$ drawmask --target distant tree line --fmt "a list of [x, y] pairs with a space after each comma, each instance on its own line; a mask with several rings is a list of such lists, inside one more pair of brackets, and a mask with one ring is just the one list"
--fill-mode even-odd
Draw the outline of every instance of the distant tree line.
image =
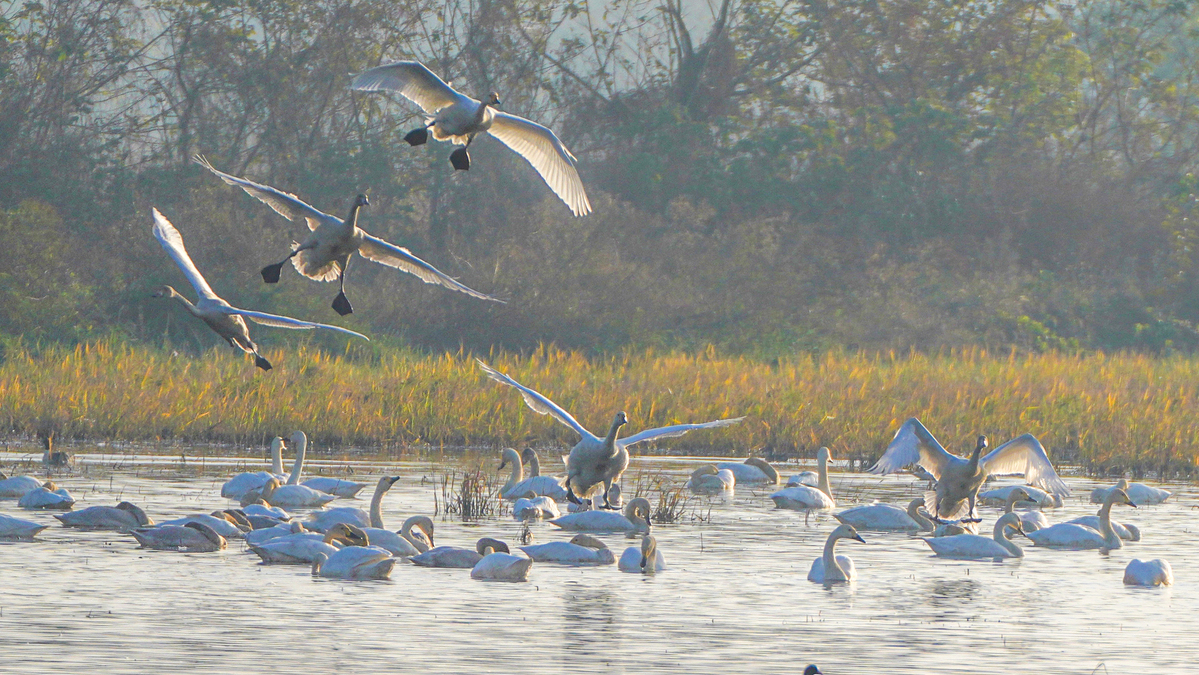
[[[1199, 14], [1195, 0], [1096, 1], [722, 0], [718, 6], [669, 0], [49, 0], [0, 4], [0, 334], [30, 341], [77, 341], [101, 333], [188, 348], [208, 347], [214, 340], [175, 307], [148, 298], [160, 284], [186, 285], [150, 235], [151, 205], [174, 221], [213, 287], [235, 304], [325, 321], [339, 320], [327, 304], [335, 291], [287, 272], [279, 286], [264, 286], [257, 269], [276, 260], [303, 231], [191, 162], [200, 153], [223, 170], [288, 190], [329, 213], [344, 214], [356, 193], [370, 191], [362, 224], [509, 304], [482, 303], [365, 262], [350, 265], [356, 311], [345, 324], [382, 339], [432, 348], [529, 349], [543, 342], [598, 352], [647, 347], [690, 349], [705, 345], [766, 357], [836, 346], [927, 349], [973, 344], [1031, 349], [1194, 350], [1199, 309], [1195, 168], [1199, 146]], [[487, 139], [475, 144], [470, 172], [453, 172], [445, 143], [410, 149], [401, 137], [420, 122], [414, 106], [400, 98], [350, 92], [352, 74], [399, 57], [419, 60], [466, 92], [500, 92], [504, 109], [552, 126], [576, 155], [596, 213], [574, 219], [523, 161]], [[258, 329], [262, 341], [297, 339]]]

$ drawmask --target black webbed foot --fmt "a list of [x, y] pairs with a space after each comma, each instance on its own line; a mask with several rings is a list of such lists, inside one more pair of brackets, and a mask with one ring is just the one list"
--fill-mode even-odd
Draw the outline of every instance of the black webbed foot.
[[426, 144], [428, 137], [428, 131], [426, 127], [421, 127], [412, 131], [405, 135], [404, 140], [411, 146], [416, 146]]
[[261, 274], [264, 281], [269, 284], [279, 283], [282, 268], [286, 261], [266, 266], [261, 270]]
[[470, 157], [466, 148], [459, 148], [451, 153], [450, 158], [451, 163], [456, 170], [469, 170], [470, 166]]
[[333, 300], [332, 307], [340, 316], [345, 316], [353, 312], [352, 306], [343, 292], [339, 292], [339, 295]]
[[272, 364], [268, 360], [263, 357], [259, 355], [255, 355], [255, 365], [259, 368], [265, 371], [268, 371], [272, 369]]

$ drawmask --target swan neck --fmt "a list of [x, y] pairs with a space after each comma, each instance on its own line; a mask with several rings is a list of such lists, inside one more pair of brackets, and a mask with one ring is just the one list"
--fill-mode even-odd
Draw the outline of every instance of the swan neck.
[[307, 440], [306, 437], [300, 437], [295, 444], [296, 448], [296, 454], [292, 469], [286, 485], [294, 485], [298, 484], [302, 471], [306, 453]]
[[181, 303], [190, 314], [199, 317], [200, 313], [197, 307], [189, 300], [181, 294], [177, 292], [172, 292], [171, 297]]
[[825, 581], [837, 581], [846, 579], [844, 571], [837, 563], [835, 555], [835, 547], [839, 537], [832, 535], [827, 540], [823, 552], [823, 561]]
[[276, 475], [280, 475], [283, 473], [282, 462], [282, 443], [277, 441], [272, 443], [272, 457], [271, 472]]
[[925, 517], [920, 511], [920, 502], [914, 502], [908, 505], [907, 513], [917, 524], [922, 530], [931, 531], [935, 529], [935, 527], [931, 520]]
[[1112, 526], [1110, 514], [1113, 502], [1109, 497], [1102, 506], [1099, 512], [1099, 517], [1100, 533], [1109, 547], [1114, 548], [1119, 547], [1121, 543]]
[[614, 457], [618, 454], [619, 450], [616, 444], [617, 435], [620, 428], [622, 426], [620, 422], [614, 421], [605, 439], [605, 447], [609, 452], [609, 456]]
[[530, 477], [539, 476], [540, 474], [539, 459], [535, 453], [530, 455], [530, 460], [528, 468]]
[[518, 453], [514, 453], [507, 461], [511, 464], [510, 475], [508, 480], [501, 490], [501, 494], [506, 494], [519, 483], [523, 480], [523, 467], [521, 459]]
[[371, 501], [369, 512], [371, 527], [379, 529], [386, 529], [383, 520], [381, 508], [381, 503], [386, 491], [382, 485], [377, 486]]
[[1007, 519], [1001, 517], [996, 523], [993, 530], [993, 536], [995, 540], [1015, 557], [1023, 557], [1023, 552], [1021, 548], [1007, 537], [1006, 529], [1008, 525]]
[[347, 228], [352, 231], [357, 228], [357, 223], [359, 212], [361, 205], [356, 202], [351, 208], [348, 216], [344, 223]]
[[817, 468], [818, 472], [818, 488], [827, 495], [831, 497], [831, 486], [829, 482], [827, 462], [828, 462], [827, 456], [822, 457]]

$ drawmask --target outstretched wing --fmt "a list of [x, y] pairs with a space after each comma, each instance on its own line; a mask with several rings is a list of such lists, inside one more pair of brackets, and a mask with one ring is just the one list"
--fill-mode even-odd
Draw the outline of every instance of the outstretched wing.
[[619, 444], [627, 447], [639, 443], [657, 439], [669, 438], [681, 436], [693, 430], [716, 428], [727, 426], [738, 423], [744, 419], [743, 417], [718, 420], [704, 423], [674, 425], [666, 427], [645, 430], [631, 436], [617, 440]]
[[192, 160], [211, 171], [229, 185], [237, 187], [271, 207], [275, 212], [292, 221], [299, 219], [305, 219], [310, 230], [314, 230], [322, 224], [342, 225], [342, 220], [318, 210], [289, 193], [242, 178], [236, 177], [217, 170], [203, 156], [197, 155]]
[[884, 474], [897, 472], [909, 465], [918, 464], [930, 472], [939, 480], [943, 468], [957, 458], [945, 450], [917, 418], [913, 417], [908, 419], [899, 429], [882, 457], [868, 471], [874, 474]]
[[515, 388], [520, 392], [526, 403], [533, 411], [543, 415], [548, 414], [561, 423], [575, 430], [582, 438], [596, 441], [600, 440], [596, 436], [584, 428], [567, 412], [555, 403], [535, 390], [522, 385], [507, 375], [492, 368], [481, 360], [476, 359], [480, 366], [491, 379]]
[[364, 233], [364, 239], [358, 251], [362, 256], [373, 261], [413, 274], [426, 283], [437, 285], [481, 299], [503, 303], [504, 301], [469, 288], [413, 254], [405, 248], [399, 247], [373, 236]]
[[467, 97], [458, 93], [425, 66], [417, 61], [399, 61], [370, 69], [355, 77], [351, 83], [351, 89], [362, 91], [395, 91], [417, 104], [429, 115], [443, 108], [462, 101], [472, 101]]
[[1039, 487], [1060, 497], [1064, 497], [1070, 494], [1068, 487], [1058, 475], [1048, 457], [1045, 449], [1036, 437], [1031, 434], [1024, 434], [1001, 445], [980, 459], [980, 463], [988, 475], [1022, 475], [1027, 483]]
[[177, 264], [200, 297], [215, 300], [220, 300], [193, 263], [185, 248], [181, 235], [176, 229], [156, 208], [152, 208], [153, 217], [155, 222], [153, 232], [161, 245]]
[[550, 188], [570, 209], [575, 216], [582, 216], [590, 213], [592, 209], [576, 169], [576, 159], [564, 146], [553, 131], [539, 124], [520, 117], [496, 111], [490, 128], [488, 132], [530, 163]]
[[280, 328], [303, 330], [318, 328], [330, 330], [356, 337], [369, 341], [366, 336], [357, 332], [337, 326], [313, 322], [304, 321], [284, 316], [242, 309], [229, 306], [222, 306], [217, 309], [225, 314], [242, 316], [248, 318], [258, 324]]

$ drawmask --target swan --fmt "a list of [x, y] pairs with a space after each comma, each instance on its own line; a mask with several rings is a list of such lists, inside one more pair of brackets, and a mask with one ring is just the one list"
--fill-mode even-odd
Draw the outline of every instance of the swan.
[[55, 451], [53, 448], [53, 434], [47, 434], [42, 437], [44, 451], [42, 459], [43, 466], [48, 470], [53, 469], [61, 469], [66, 467], [70, 464], [71, 457], [69, 453], [62, 451]]
[[340, 498], [353, 498], [368, 484], [338, 478], [318, 476], [303, 481], [300, 485]]
[[768, 484], [772, 485], [780, 483], [780, 477], [778, 471], [766, 461], [757, 457], [750, 457], [741, 462], [720, 462], [715, 465], [718, 470], [729, 470], [733, 475], [736, 482], [745, 485]]
[[852, 559], [847, 556], [841, 556], [835, 555], [835, 545], [841, 539], [850, 539], [865, 543], [863, 538], [857, 532], [853, 526], [848, 524], [841, 524], [831, 532], [826, 541], [822, 556], [814, 560], [807, 577], [809, 581], [817, 583], [829, 583], [854, 581], [856, 577], [856, 570]]
[[92, 530], [113, 530], [126, 532], [133, 529], [153, 526], [154, 522], [141, 508], [127, 501], [122, 501], [116, 507], [102, 506], [92, 506], [79, 511], [54, 515], [64, 526]]
[[561, 514], [554, 500], [547, 496], [543, 495], [531, 498], [524, 497], [517, 500], [512, 507], [514, 519], [519, 521], [528, 520], [537, 520], [559, 518]]
[[500, 489], [500, 494], [506, 499], [513, 500], [524, 497], [531, 493], [535, 496], [547, 496], [554, 500], [562, 500], [567, 498], [566, 489], [561, 485], [561, 481], [551, 476], [534, 475], [528, 478], [524, 478], [523, 473], [524, 469], [521, 457], [513, 448], [507, 448], [502, 451], [502, 460], [498, 469], [502, 471], [506, 466], [511, 466], [509, 479]]
[[260, 490], [265, 485], [266, 481], [273, 477], [281, 481], [286, 479], [282, 466], [282, 451], [285, 446], [283, 439], [277, 436], [271, 441], [271, 458], [272, 466], [270, 471], [248, 472], [235, 476], [222, 485], [221, 496], [229, 499], [240, 500], [251, 490]]
[[568, 500], [574, 503], [581, 497], [586, 498], [596, 486], [603, 483], [605, 508], [613, 508], [608, 493], [613, 483], [619, 480], [629, 463], [628, 447], [651, 440], [681, 436], [692, 430], [722, 427], [741, 422], [742, 417], [695, 424], [683, 424], [646, 430], [622, 439], [617, 439], [617, 432], [628, 421], [624, 411], [616, 414], [605, 438], [601, 439], [584, 428], [567, 412], [545, 396], [519, 383], [507, 375], [492, 368], [482, 361], [476, 360], [484, 371], [493, 380], [517, 389], [528, 406], [537, 414], [548, 414], [580, 435], [581, 439], [572, 449], [567, 460], [568, 475], [565, 484]]
[[1173, 585], [1174, 579], [1171, 566], [1166, 560], [1156, 559], [1149, 561], [1142, 561], [1138, 559], [1134, 559], [1126, 566], [1123, 579], [1124, 585], [1151, 586], [1166, 586]]
[[6, 540], [25, 541], [32, 540], [38, 533], [50, 527], [36, 522], [24, 520], [3, 514], [0, 514], [0, 540]]
[[1097, 488], [1092, 491], [1090, 499], [1091, 503], [1103, 503], [1110, 492], [1117, 489], [1124, 490], [1130, 499], [1138, 505], [1153, 505], [1163, 503], [1173, 494], [1169, 491], [1147, 485], [1143, 483], [1130, 483], [1127, 479], [1121, 478], [1114, 487]]
[[577, 534], [568, 542], [559, 541], [519, 547], [523, 552], [536, 562], [549, 562], [582, 565], [607, 565], [614, 564], [616, 560], [613, 552], [601, 541], [591, 535], [583, 534]]
[[533, 563], [532, 559], [523, 555], [514, 555], [506, 551], [497, 551], [490, 547], [483, 549], [483, 556], [473, 567], [470, 575], [472, 579], [490, 581], [522, 582], [527, 581], [529, 572]]
[[161, 525], [151, 528], [134, 530], [130, 532], [143, 548], [166, 550], [174, 550], [182, 552], [212, 552], [225, 549], [227, 545], [225, 539], [209, 526], [198, 522], [190, 522], [183, 526], [171, 525]]
[[295, 534], [301, 534], [309, 532], [300, 521], [293, 521], [286, 523], [281, 523], [269, 528], [256, 529], [252, 531], [244, 533], [244, 538], [248, 545], [258, 546], [277, 539]]
[[915, 417], [907, 420], [896, 433], [884, 454], [868, 472], [876, 474], [895, 473], [912, 464], [919, 464], [937, 478], [935, 489], [925, 494], [926, 505], [934, 520], [951, 520], [964, 514], [969, 519], [975, 519], [975, 504], [978, 491], [988, 476], [1023, 475], [1027, 482], [1043, 488], [1059, 496], [1069, 496], [1069, 489], [1056, 473], [1042, 445], [1032, 434], [1025, 434], [1003, 444], [980, 459], [981, 451], [987, 447], [987, 437], [979, 436], [974, 452], [969, 460], [948, 453]]
[[629, 547], [622, 554], [618, 562], [618, 569], [623, 572], [650, 574], [655, 574], [666, 569], [664, 557], [657, 547], [656, 538], [649, 534], [644, 534], [642, 539], [640, 547]]
[[[1123, 524], [1109, 518], [1110, 525], [1115, 533], [1121, 540], [1128, 541], [1141, 541], [1141, 533], [1138, 527], [1133, 524]], [[1089, 515], [1075, 518], [1064, 522], [1081, 525], [1099, 531], [1101, 527], [1100, 518], [1098, 515]]]
[[41, 486], [24, 494], [18, 501], [18, 506], [30, 510], [70, 510], [76, 501], [65, 488], [58, 488], [52, 481], [48, 481]]
[[468, 170], [471, 163], [467, 149], [477, 134], [488, 133], [529, 162], [550, 188], [570, 209], [576, 217], [590, 213], [592, 209], [576, 169], [576, 160], [551, 130], [532, 121], [496, 110], [500, 102], [498, 95], [493, 91], [483, 103], [457, 92], [421, 63], [413, 61], [398, 61], [370, 69], [354, 78], [350, 87], [360, 92], [395, 91], [416, 104], [429, 116], [423, 126], [406, 135], [405, 139], [412, 147], [427, 142], [428, 129], [432, 128], [434, 139], [465, 146], [451, 153], [451, 162], [455, 169]]
[[626, 504], [623, 515], [612, 511], [593, 510], [573, 513], [548, 521], [564, 530], [573, 531], [612, 532], [618, 531], [633, 532], [648, 532], [650, 528], [649, 520], [652, 512], [650, 504], [646, 498], [635, 498]]
[[708, 495], [716, 495], [734, 490], [736, 482], [735, 472], [726, 468], [717, 469], [717, 465], [708, 464], [698, 468], [693, 472], [684, 487], [697, 494]]
[[814, 487], [819, 486], [819, 476], [818, 472], [812, 471], [805, 471], [789, 477], [786, 483], [785, 487], [793, 487], [803, 485]]
[[357, 226], [359, 209], [370, 204], [367, 196], [360, 193], [352, 204], [348, 217], [344, 220], [318, 210], [291, 194], [219, 171], [198, 155], [194, 160], [216, 175], [228, 185], [240, 188], [251, 196], [266, 204], [289, 221], [304, 220], [311, 231], [303, 241], [293, 246], [291, 253], [280, 262], [265, 267], [260, 271], [264, 281], [270, 285], [279, 281], [282, 268], [289, 260], [301, 275], [317, 281], [339, 281], [340, 289], [331, 306], [343, 317], [354, 311], [344, 292], [345, 275], [352, 254], [356, 252], [363, 258], [412, 274], [426, 283], [437, 285], [481, 299], [502, 302], [498, 299], [469, 288], [405, 249], [368, 234]]
[[316, 553], [312, 567], [312, 576], [360, 580], [373, 579], [379, 580], [388, 579], [397, 561], [388, 551], [375, 546], [350, 546], [341, 549], [331, 555]]
[[0, 499], [18, 499], [30, 491], [38, 488], [42, 486], [42, 481], [32, 476], [17, 476], [9, 477], [0, 471]]
[[1123, 490], [1117, 489], [1109, 492], [1098, 514], [1099, 522], [1098, 530], [1075, 523], [1061, 523], [1026, 534], [1036, 545], [1074, 550], [1101, 549], [1117, 549], [1122, 547], [1122, 539], [1115, 533], [1110, 521], [1110, 513], [1112, 506], [1116, 503], [1126, 504], [1135, 508], [1136, 504], [1128, 499], [1128, 495]]
[[241, 309], [231, 306], [228, 302], [216, 295], [194, 264], [186, 250], [181, 236], [175, 228], [157, 209], [153, 209], [155, 225], [152, 231], [164, 249], [172, 257], [200, 297], [194, 305], [169, 285], [164, 286], [152, 296], [176, 299], [194, 316], [201, 320], [231, 346], [255, 357], [255, 365], [264, 370], [272, 369], [271, 363], [259, 354], [257, 346], [251, 339], [243, 316], [259, 324], [280, 328], [304, 330], [320, 328], [334, 331], [369, 341], [367, 337], [354, 331], [325, 324], [303, 321], [284, 316]]
[[1003, 514], [995, 524], [993, 530], [993, 539], [975, 534], [960, 534], [951, 536], [923, 538], [937, 556], [950, 558], [971, 559], [1015, 558], [1023, 557], [1023, 550], [1007, 538], [1007, 527], [1024, 534], [1018, 513]]
[[323, 535], [316, 533], [298, 533], [276, 538], [261, 544], [252, 544], [249, 548], [260, 557], [263, 563], [272, 564], [310, 564], [314, 562], [318, 552], [330, 557], [339, 550], [335, 543], [345, 546], [366, 546], [370, 544], [368, 535], [359, 528], [344, 524], [337, 524]]
[[1033, 503], [1043, 508], [1062, 507], [1064, 503], [1060, 495], [1050, 493], [1030, 485], [1010, 485], [978, 493], [978, 499], [981, 503], [1001, 506], [1006, 504], [1011, 492], [1018, 489], [1024, 491], [1025, 495], [1023, 501]]
[[814, 664], [810, 664], [804, 669], [803, 675], [823, 675], [819, 668]]
[[1042, 512], [1037, 510], [1018, 512], [1014, 510], [1016, 503], [1027, 503], [1038, 504], [1038, 496], [1034, 492], [1042, 492], [1034, 488], [1023, 486], [1013, 486], [1007, 493], [1004, 508], [1004, 513], [1017, 513], [1021, 520], [1024, 533], [1034, 532], [1049, 527], [1049, 523]]
[[285, 510], [279, 507], [272, 506], [259, 498], [256, 502], [242, 506], [241, 513], [253, 522], [253, 518], [264, 518], [276, 521], [273, 525], [282, 522], [290, 521], [291, 517]]
[[837, 520], [861, 530], [898, 531], [933, 531], [934, 527], [932, 521], [919, 512], [924, 503], [923, 497], [911, 500], [906, 510], [891, 505], [878, 503], [851, 508], [833, 515]]
[[487, 537], [479, 539], [474, 550], [450, 546], [440, 546], [430, 549], [410, 558], [411, 562], [422, 567], [457, 568], [469, 569], [475, 567], [484, 556], [495, 551], [510, 553], [508, 546], [504, 542]]
[[827, 465], [831, 458], [831, 453], [827, 447], [821, 447], [817, 454], [819, 482], [817, 487], [802, 485], [787, 487], [770, 495], [777, 508], [783, 508], [795, 510], [819, 510], [835, 508], [836, 504], [832, 496], [828, 476]]
[[158, 523], [157, 527], [170, 526], [181, 527], [191, 523], [201, 524], [225, 538], [243, 538], [245, 530], [241, 529], [230, 515], [222, 511], [215, 511], [210, 514], [193, 514], [179, 518]]

